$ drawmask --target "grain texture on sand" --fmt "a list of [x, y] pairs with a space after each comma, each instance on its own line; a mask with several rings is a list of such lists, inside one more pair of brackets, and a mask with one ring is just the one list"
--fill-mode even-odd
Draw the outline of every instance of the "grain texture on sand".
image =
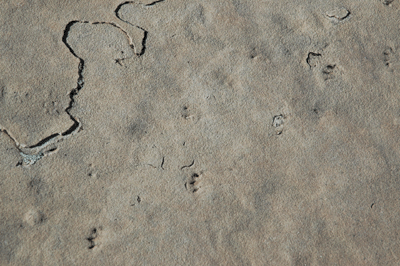
[[0, 15], [0, 265], [400, 265], [399, 223], [400, 155], [400, 31], [399, 26], [400, 4], [399, 0], [306, 1], [206, 0], [122, 1], [118, 0], [90, 1], [17, 0], [1, 3]]

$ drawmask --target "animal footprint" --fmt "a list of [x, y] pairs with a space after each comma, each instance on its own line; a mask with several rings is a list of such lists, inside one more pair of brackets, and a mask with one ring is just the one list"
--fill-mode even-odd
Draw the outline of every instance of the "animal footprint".
[[322, 54], [319, 53], [309, 52], [306, 61], [310, 68], [310, 69], [314, 70], [314, 69], [318, 72], [322, 72], [323, 79], [326, 80], [334, 78], [334, 74], [336, 66], [335, 64], [326, 64], [326, 61], [324, 62]]
[[273, 117], [273, 121], [272, 126], [276, 128], [275, 129], [277, 135], [281, 135], [283, 131], [284, 117], [283, 115], [277, 115]]
[[322, 56], [320, 53], [309, 52], [306, 60], [307, 64], [311, 67], [310, 68], [316, 67], [320, 62], [320, 60]]
[[199, 116], [196, 112], [196, 110], [194, 110], [188, 105], [184, 105], [181, 111], [181, 117], [186, 120], [189, 121], [193, 122], [197, 122], [198, 121], [200, 117]]
[[387, 67], [391, 67], [393, 66], [400, 65], [400, 59], [398, 54], [390, 47], [389, 47], [385, 49], [383, 53], [384, 58], [384, 62]]
[[334, 78], [334, 70], [336, 67], [336, 65], [329, 65], [325, 66], [322, 70], [322, 71], [324, 79], [325, 80], [331, 79]]
[[98, 241], [95, 239], [98, 239], [99, 234], [99, 230], [97, 228], [93, 228], [95, 229], [92, 229], [90, 236], [87, 238], [86, 238], [90, 245], [89, 245], [88, 249], [92, 249], [99, 245]]
[[141, 196], [137, 196], [135, 200], [134, 198], [132, 205], [131, 203], [130, 206], [135, 206], [137, 204], [141, 204], [139, 203], [143, 200], [139, 197]]
[[34, 210], [30, 210], [25, 214], [24, 221], [31, 226], [37, 225], [41, 224], [46, 221], [46, 217], [43, 212]]
[[195, 173], [193, 174], [192, 174], [188, 181], [185, 184], [185, 188], [191, 192], [194, 193], [198, 191], [201, 187], [199, 185], [200, 179], [199, 181], [200, 175], [196, 173]]

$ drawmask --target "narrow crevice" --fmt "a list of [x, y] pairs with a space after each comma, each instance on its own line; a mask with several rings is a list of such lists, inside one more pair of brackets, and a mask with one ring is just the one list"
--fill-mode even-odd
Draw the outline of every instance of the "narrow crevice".
[[166, 0], [158, 0], [156, 1], [155, 1], [149, 4], [145, 5], [146, 6], [152, 6], [158, 3], [165, 1]]
[[[142, 56], [145, 53], [146, 49], [146, 43], [148, 35], [149, 32], [140, 26], [134, 25], [128, 21], [123, 19], [122, 18], [119, 14], [120, 9], [121, 9], [123, 5], [135, 3], [132, 1], [127, 1], [117, 6], [114, 12], [116, 17], [123, 22], [124, 22], [143, 31], [144, 33], [144, 35], [142, 41], [142, 49], [140, 52], [136, 52], [137, 57], [138, 56]], [[161, 0], [149, 4], [144, 6], [151, 6], [156, 4], [157, 3], [164, 1], [165, 0]], [[134, 49], [133, 44], [130, 45], [132, 45], [131, 48]]]
[[[70, 113], [70, 109], [72, 108], [74, 101], [74, 96], [78, 94], [79, 91], [83, 88], [84, 84], [83, 72], [84, 66], [84, 60], [76, 55], [75, 51], [71, 47], [67, 42], [68, 34], [71, 28], [74, 24], [80, 21], [71, 21], [66, 25], [62, 39], [63, 42], [69, 50], [71, 54], [78, 58], [80, 61], [78, 68], [78, 76], [77, 87], [72, 90], [69, 94], [70, 100], [69, 104], [65, 111], [69, 116], [74, 123], [69, 129], [62, 133], [55, 133], [39, 141], [37, 144], [27, 147], [29, 149], [43, 148], [47, 144], [52, 140], [53, 140], [59, 136], [66, 136], [73, 133], [80, 125], [76, 118], [73, 117]], [[26, 148], [22, 147], [12, 138], [16, 144], [19, 151], [23, 153], [22, 150], [26, 150]], [[7, 135], [11, 136], [7, 132]]]
[[[133, 1], [126, 1], [118, 5], [116, 9], [115, 8], [114, 12], [117, 18], [124, 22], [128, 23], [119, 16], [119, 11], [121, 10], [122, 6], [129, 4], [132, 4], [136, 2]], [[159, 0], [152, 2], [148, 4], [142, 6], [146, 6], [147, 7], [156, 5], [158, 3], [166, 1], [164, 0]]]
[[148, 35], [148, 31], [145, 30], [139, 27], [137, 27], [143, 30], [144, 31], [144, 35], [142, 41], [142, 49], [140, 53], [138, 53], [138, 56], [142, 56], [145, 53], [146, 49], [146, 43]]
[[[74, 98], [84, 86], [84, 79], [83, 74], [84, 66], [84, 60], [76, 55], [73, 51], [72, 54], [80, 60], [80, 62], [78, 68], [78, 74], [77, 87], [74, 89], [69, 93], [70, 101], [68, 106], [65, 110], [65, 111], [69, 116], [70, 118], [74, 123], [70, 128], [61, 134], [62, 136], [66, 136], [71, 134], [80, 127], [80, 123], [79, 122], [70, 112], [75, 102]], [[66, 40], [66, 37], [64, 42], [64, 38], [63, 37], [63, 42], [67, 45], [65, 46], [69, 47], [69, 45]]]
[[[43, 153], [42, 150], [49, 144], [53, 141], [54, 143], [60, 141], [59, 135], [60, 136], [64, 137], [73, 133], [81, 126], [78, 120], [70, 114], [70, 111], [73, 106], [74, 102], [74, 98], [83, 87], [84, 85], [83, 71], [84, 69], [84, 60], [78, 56], [68, 43], [67, 40], [69, 32], [72, 26], [81, 21], [71, 21], [66, 25], [62, 39], [63, 42], [69, 50], [73, 56], [79, 59], [78, 74], [77, 87], [72, 90], [69, 94], [70, 100], [69, 104], [65, 111], [69, 116], [74, 123], [69, 129], [62, 133], [55, 133], [41, 140], [37, 144], [27, 147], [26, 147], [18, 143], [5, 129], [1, 129], [0, 131], [3, 132], [14, 142], [15, 146], [20, 153], [23, 158], [23, 162], [27, 165], [31, 165], [42, 158], [42, 157], [48, 153]], [[22, 165], [18, 161], [17, 166]]]
[[81, 21], [74, 20], [76, 21], [72, 21], [67, 24], [64, 30], [64, 33], [62, 38], [62, 42], [66, 45], [69, 50], [73, 55], [81, 60], [83, 60], [77, 56], [71, 46], [68, 44], [67, 40], [69, 32], [71, 28], [75, 23], [79, 23]]
[[[68, 42], [67, 39], [72, 26], [77, 23], [91, 23], [88, 21], [81, 21], [76, 20], [69, 22], [66, 26], [62, 39], [63, 42], [69, 50], [74, 57], [79, 58], [77, 87], [72, 90], [69, 94], [70, 101], [68, 106], [64, 111], [69, 115], [70, 119], [74, 122], [72, 126], [67, 130], [60, 135], [64, 137], [70, 135], [80, 128], [81, 126], [80, 122], [69, 112], [73, 107], [75, 102], [74, 98], [84, 86], [85, 82], [84, 81], [83, 73], [85, 66], [85, 61], [77, 55]], [[91, 24], [95, 25], [100, 24], [106, 24], [111, 25], [117, 28], [123, 32], [127, 37], [130, 41], [130, 37], [126, 31], [116, 24], [111, 22], [92, 22]], [[147, 36], [147, 31], [145, 31], [143, 43], [145, 43]], [[144, 53], [145, 47], [143, 44], [143, 48], [140, 54], [141, 55]], [[117, 17], [119, 18], [118, 12], [116, 12]], [[116, 9], [119, 9], [122, 4]], [[131, 46], [134, 44], [130, 44]]]
[[13, 141], [14, 145], [18, 151], [21, 151], [19, 143], [9, 134], [7, 130], [3, 129], [0, 129], [0, 133], [1, 132], [7, 135], [9, 138], [10, 139]]
[[48, 152], [52, 152], [57, 150], [57, 147], [53, 148], [52, 147], [49, 151], [48, 149]]
[[[15, 146], [22, 156], [34, 156], [31, 154], [41, 155], [40, 158], [44, 156], [42, 151], [47, 144], [55, 143], [72, 134], [81, 128], [81, 124], [78, 119], [73, 116], [70, 112], [75, 102], [74, 98], [84, 86], [84, 79], [83, 74], [85, 63], [83, 59], [78, 56], [69, 44], [67, 40], [70, 31], [73, 25], [77, 23], [91, 23], [91, 22], [87, 21], [72, 20], [67, 24], [63, 32], [62, 41], [73, 56], [79, 59], [77, 85], [69, 94], [70, 101], [65, 111], [73, 122], [73, 125], [68, 129], [62, 133], [55, 133], [39, 141], [37, 144], [27, 147], [18, 143], [16, 139], [11, 136], [4, 128], [0, 128], [0, 132], [4, 132], [14, 143]], [[117, 6], [114, 12], [117, 18], [130, 25], [140, 29], [144, 32], [144, 36], [142, 40], [142, 50], [139, 52], [135, 52], [138, 57], [144, 54], [146, 49], [146, 42], [148, 35], [148, 31], [138, 26], [132, 24], [122, 19], [119, 14], [121, 7], [126, 4], [135, 3], [132, 1], [127, 1]], [[131, 38], [126, 31], [116, 24], [112, 22], [92, 22], [93, 24], [109, 24], [121, 30], [127, 37], [130, 42], [131, 49], [135, 48]], [[152, 6], [165, 0], [159, 0], [146, 5], [144, 6]]]
[[70, 31], [72, 26], [76, 23], [80, 23], [80, 21], [72, 21], [67, 24], [67, 25], [64, 31], [64, 33], [62, 39], [63, 43], [64, 43], [71, 53], [73, 55], [77, 58], [79, 58], [77, 87], [72, 90], [69, 94], [70, 101], [68, 106], [65, 110], [65, 111], [69, 116], [70, 118], [74, 123], [70, 128], [61, 134], [62, 136], [66, 136], [71, 134], [77, 130], [80, 126], [79, 122], [70, 112], [75, 102], [74, 98], [84, 86], [84, 80], [83, 73], [85, 65], [84, 60], [78, 56], [72, 48], [68, 43], [67, 40], [69, 32]]
[[[76, 121], [74, 121], [74, 122], [74, 124], [67, 130], [60, 135], [65, 136], [72, 134], [78, 127], [79, 129], [80, 123]], [[73, 118], [73, 117], [70, 116], [70, 118], [74, 120]]]
[[125, 2], [124, 2], [117, 6], [117, 7], [114, 12], [117, 18], [121, 20], [122, 21], [127, 22], [125, 21], [119, 16], [119, 12], [122, 7], [123, 6], [127, 4], [135, 3], [132, 1], [127, 1]]
[[[116, 15], [120, 20], [126, 23], [143, 31], [144, 32], [144, 36], [142, 40], [142, 50], [139, 52], [136, 51], [134, 43], [132, 38], [128, 33], [127, 31], [122, 28], [117, 24], [112, 22], [96, 22], [82, 21], [78, 21], [76, 22], [85, 23], [90, 23], [94, 25], [103, 24], [107, 24], [112, 26], [122, 31], [126, 36], [129, 41], [129, 45], [136, 55], [139, 56], [143, 55], [146, 49], [145, 45], [147, 37], [148, 32], [144, 29], [138, 26], [136, 26], [132, 24], [127, 21], [123, 20], [118, 16], [120, 15]], [[121, 63], [119, 62], [128, 58], [124, 58], [122, 59], [116, 59], [116, 63]]]
[[[127, 39], [131, 42], [131, 37], [129, 35], [126, 30], [125, 30], [118, 25], [118, 24], [111, 22], [94, 22], [84, 21], [80, 21], [80, 23], [91, 23], [93, 25], [105, 24], [110, 25], [114, 27], [119, 29], [120, 30], [126, 35]], [[132, 45], [131, 43], [129, 44]]]
[[188, 165], [182, 166], [181, 169], [182, 170], [185, 168], [189, 168], [193, 166], [195, 162], [195, 160], [193, 160], [192, 163], [191, 163]]
[[30, 148], [36, 148], [43, 145], [47, 142], [51, 140], [60, 135], [59, 133], [55, 133], [55, 134], [49, 136], [43, 139], [36, 144], [29, 147]]
[[346, 15], [343, 17], [338, 20], [343, 20], [347, 18], [351, 15], [351, 12], [347, 10], [348, 11], [347, 15]]
[[161, 165], [161, 169], [164, 170], [165, 157], [163, 157], [162, 160]]

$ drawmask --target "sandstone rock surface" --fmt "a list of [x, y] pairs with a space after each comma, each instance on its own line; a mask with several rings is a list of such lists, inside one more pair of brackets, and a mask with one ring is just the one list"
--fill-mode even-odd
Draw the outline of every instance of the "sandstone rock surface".
[[400, 265], [400, 1], [362, 0], [318, 1], [224, 0], [94, 1], [14, 0], [0, 3], [0, 265]]

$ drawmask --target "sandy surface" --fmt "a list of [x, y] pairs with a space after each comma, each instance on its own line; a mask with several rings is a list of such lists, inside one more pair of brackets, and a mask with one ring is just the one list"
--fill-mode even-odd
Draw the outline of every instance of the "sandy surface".
[[400, 265], [400, 0], [309, 1], [227, 0], [101, 1], [3, 0], [0, 11], [0, 265]]

